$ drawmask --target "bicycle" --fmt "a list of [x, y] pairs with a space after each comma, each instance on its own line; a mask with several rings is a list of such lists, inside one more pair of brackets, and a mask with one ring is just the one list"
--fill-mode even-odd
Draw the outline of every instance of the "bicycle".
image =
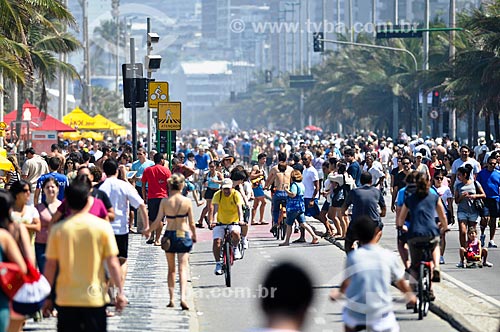
[[278, 240], [279, 240], [281, 236], [281, 240], [285, 240], [286, 230], [286, 201], [282, 200], [278, 202], [280, 211], [278, 218], [278, 220], [274, 229], [274, 230], [273, 234], [277, 241]]
[[415, 265], [418, 269], [417, 296], [418, 301], [414, 308], [414, 312], [417, 313], [418, 311], [418, 319], [422, 320], [428, 313], [431, 300], [431, 285], [432, 281], [431, 268], [432, 258], [433, 244], [427, 242], [415, 243], [415, 248], [421, 251], [422, 259]]
[[[234, 225], [240, 225], [239, 223], [223, 224], [217, 222], [216, 226], [224, 226], [224, 236], [222, 240], [221, 247], [221, 256], [223, 265], [222, 268], [225, 278], [225, 283], [227, 287], [231, 287], [231, 268], [234, 263], [234, 252], [231, 239], [231, 233], [229, 230], [229, 226]], [[241, 253], [241, 259], [243, 259], [245, 250], [243, 245], [241, 241], [238, 243], [238, 247]]]

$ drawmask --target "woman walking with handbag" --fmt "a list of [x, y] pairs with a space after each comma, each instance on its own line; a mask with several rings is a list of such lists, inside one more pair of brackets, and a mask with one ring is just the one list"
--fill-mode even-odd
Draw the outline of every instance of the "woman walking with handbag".
[[[455, 183], [454, 194], [455, 202], [458, 206], [457, 210], [457, 214], [459, 225], [459, 238], [461, 247], [466, 247], [466, 235], [468, 227], [476, 227], [478, 218], [480, 213], [476, 207], [480, 200], [485, 198], [486, 196], [480, 184], [471, 179], [472, 166], [469, 163], [457, 169], [457, 179], [460, 180]], [[463, 267], [463, 262], [458, 262], [457, 267]]]
[[175, 258], [177, 254], [179, 272], [180, 294], [180, 303], [182, 310], [189, 310], [189, 307], [185, 301], [186, 297], [188, 260], [192, 246], [196, 241], [195, 223], [192, 214], [192, 204], [190, 199], [183, 196], [182, 192], [185, 182], [183, 174], [175, 173], [168, 179], [169, 197], [161, 200], [159, 210], [155, 221], [151, 224], [149, 229], [144, 229], [143, 234], [148, 238], [151, 232], [156, 230], [160, 232], [163, 225], [163, 218], [167, 219], [166, 231], [161, 241], [163, 251], [165, 249], [168, 267], [168, 287], [170, 300], [167, 307], [174, 307], [174, 292], [176, 268], [175, 263]]
[[[9, 192], [0, 189], [0, 262], [4, 262], [6, 261], [14, 263], [18, 265], [23, 273], [27, 272], [26, 264], [17, 244], [10, 232], [12, 221], [10, 215], [13, 203], [13, 199]], [[6, 331], [9, 324], [9, 300], [3, 291], [0, 289], [0, 331]]]

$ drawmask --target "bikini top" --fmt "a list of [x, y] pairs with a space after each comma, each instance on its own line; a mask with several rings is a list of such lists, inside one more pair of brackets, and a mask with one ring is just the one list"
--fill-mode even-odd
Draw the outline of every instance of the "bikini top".
[[171, 219], [180, 218], [187, 217], [188, 215], [188, 213], [181, 215], [165, 215], [165, 217]]

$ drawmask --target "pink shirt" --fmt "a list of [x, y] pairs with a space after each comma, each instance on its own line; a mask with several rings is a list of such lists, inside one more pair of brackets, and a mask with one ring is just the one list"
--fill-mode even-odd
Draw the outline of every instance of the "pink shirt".
[[[92, 206], [88, 212], [89, 213], [98, 217], [104, 219], [108, 216], [108, 212], [103, 202], [99, 199], [94, 197], [94, 202]], [[65, 199], [64, 199], [58, 209], [58, 211], [62, 213], [64, 217], [65, 218], [69, 216], [70, 215], [70, 211], [69, 207], [68, 207]]]

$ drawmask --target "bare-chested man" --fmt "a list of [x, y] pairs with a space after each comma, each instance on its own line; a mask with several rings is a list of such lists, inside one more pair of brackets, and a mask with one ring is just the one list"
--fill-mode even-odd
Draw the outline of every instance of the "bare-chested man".
[[48, 155], [49, 159], [51, 157], [56, 157], [60, 159], [60, 166], [58, 170], [57, 171], [62, 174], [64, 173], [65, 158], [63, 154], [61, 153], [59, 145], [54, 143], [54, 144], [51, 145], [51, 151]]
[[272, 184], [276, 190], [272, 198], [272, 219], [273, 225], [270, 232], [273, 232], [276, 227], [278, 221], [280, 209], [280, 204], [286, 206], [286, 203], [288, 195], [285, 190], [286, 189], [290, 188], [290, 176], [293, 168], [287, 165], [286, 160], [286, 154], [283, 152], [278, 152], [278, 165], [272, 167], [269, 173], [269, 176], [266, 182], [265, 188], [269, 188]]

